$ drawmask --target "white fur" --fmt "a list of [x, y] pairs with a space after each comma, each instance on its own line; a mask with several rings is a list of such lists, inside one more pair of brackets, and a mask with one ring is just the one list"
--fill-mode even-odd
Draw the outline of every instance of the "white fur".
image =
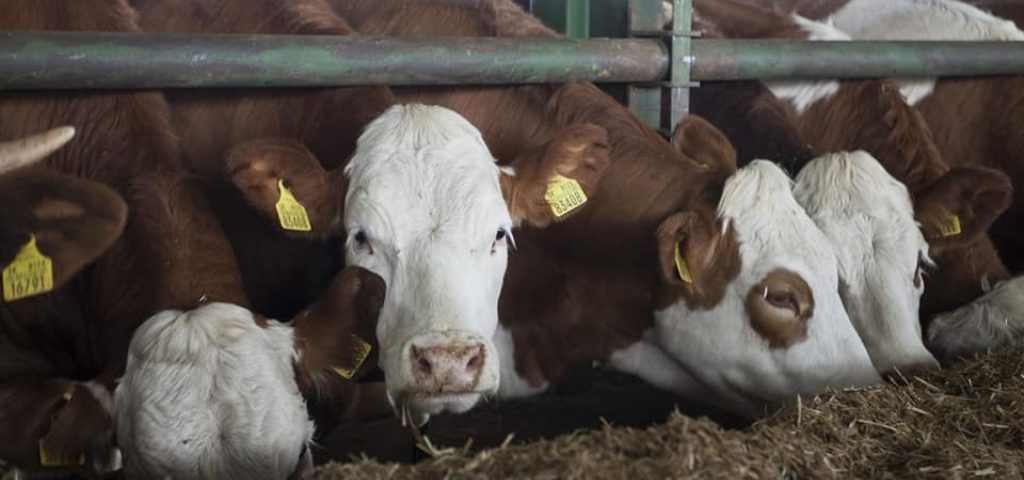
[[509, 331], [500, 325], [493, 336], [494, 344], [499, 356], [500, 368], [500, 387], [497, 395], [502, 398], [518, 398], [531, 396], [541, 393], [550, 386], [546, 381], [537, 386], [532, 385], [515, 370], [514, 354], [515, 350], [513, 337]]
[[[828, 240], [797, 203], [791, 192], [791, 181], [779, 167], [767, 161], [754, 161], [727, 180], [718, 211], [719, 219], [725, 228], [734, 229], [740, 244], [741, 272], [729, 285], [721, 303], [708, 310], [691, 310], [683, 301], [656, 313], [656, 331], [660, 345], [708, 390], [690, 395], [741, 414], [757, 415], [769, 406], [792, 399], [799, 394], [813, 394], [829, 386], [861, 386], [881, 381], [844, 309], [838, 293], [836, 258]], [[808, 320], [807, 338], [787, 348], [770, 348], [768, 342], [753, 330], [745, 302], [748, 292], [768, 274], [780, 267], [799, 274], [812, 290], [815, 304], [813, 316]]]
[[124, 455], [126, 477], [132, 478], [287, 478], [298, 466], [300, 455], [314, 432], [294, 377], [293, 362], [297, 357], [290, 328], [272, 320], [267, 328], [259, 328], [249, 310], [230, 304], [212, 303], [188, 312], [166, 311], [156, 314], [137, 330], [130, 344], [126, 373], [115, 394], [118, 440]]
[[[492, 341], [498, 323], [497, 304], [507, 263], [507, 240], [494, 242], [498, 229], [512, 230], [512, 221], [499, 184], [500, 171], [476, 128], [453, 111], [437, 106], [408, 105], [392, 107], [369, 125], [359, 140], [357, 151], [346, 170], [349, 181], [344, 216], [349, 237], [346, 249], [346, 262], [372, 270], [384, 279], [388, 289], [377, 329], [381, 350], [381, 361], [392, 402], [408, 400], [415, 415], [466, 410], [499, 388], [499, 363]], [[475, 392], [458, 395], [430, 395], [416, 390], [409, 354], [412, 345], [434, 345], [453, 342], [479, 342], [485, 346], [485, 361]], [[360, 248], [354, 238], [360, 230], [368, 236], [372, 249]]]
[[878, 371], [886, 372], [895, 368], [906, 371], [913, 367], [938, 365], [923, 344], [918, 314], [924, 284], [920, 281], [914, 286], [920, 259], [927, 259], [928, 245], [915, 220], [910, 196], [905, 186], [887, 173], [874, 157], [863, 151], [825, 155], [810, 162], [798, 175], [794, 196], [832, 243], [838, 259], [841, 295], [845, 306]]
[[[809, 108], [816, 103], [830, 98], [836, 94], [839, 88], [839, 81], [831, 80], [788, 80], [767, 82], [766, 86], [779, 98], [792, 103], [798, 114], [802, 114]], [[851, 38], [843, 32], [828, 23], [816, 22], [794, 14], [791, 18], [807, 32], [807, 41], [847, 41]]]
[[1010, 345], [1018, 345], [1024, 342], [1024, 277], [1016, 277], [998, 285], [990, 292], [971, 303], [957, 310], [936, 316], [928, 330], [928, 344], [941, 358], [949, 360], [965, 357]]
[[[1024, 41], [1024, 33], [1012, 22], [992, 15], [966, 3], [953, 0], [851, 0], [833, 15], [832, 19], [837, 26], [854, 38], [865, 40], [919, 40], [932, 41], [939, 40], [962, 41]], [[930, 95], [934, 88], [935, 79], [906, 79], [898, 82], [902, 92], [909, 104], [914, 105]]]

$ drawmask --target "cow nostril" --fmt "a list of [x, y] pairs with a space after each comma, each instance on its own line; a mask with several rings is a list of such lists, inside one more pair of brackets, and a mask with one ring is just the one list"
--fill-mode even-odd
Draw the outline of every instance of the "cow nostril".
[[417, 360], [417, 367], [421, 373], [426, 374], [430, 374], [432, 370], [432, 366], [430, 362], [426, 357], [420, 356]]
[[479, 369], [482, 363], [483, 357], [482, 353], [478, 353], [472, 356], [466, 364], [467, 370], [473, 371]]

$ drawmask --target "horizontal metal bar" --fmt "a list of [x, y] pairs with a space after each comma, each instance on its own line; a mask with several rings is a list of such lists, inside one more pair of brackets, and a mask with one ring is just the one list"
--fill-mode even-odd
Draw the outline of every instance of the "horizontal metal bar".
[[755, 79], [848, 78], [972, 76], [1024, 74], [1024, 42], [801, 42], [774, 40], [706, 40], [693, 40], [692, 79], [701, 81]]
[[[661, 40], [651, 39], [436, 38], [429, 39], [321, 36], [274, 36], [145, 34], [71, 32], [0, 32], [0, 89], [307, 87], [381, 84], [400, 85], [511, 84], [561, 82], [577, 80], [600, 82], [653, 82], [666, 80], [669, 63], [668, 52]], [[804, 42], [761, 40], [692, 40], [693, 81], [752, 79], [915, 77], [1024, 74], [1024, 42]]]
[[256, 87], [307, 87], [380, 84], [397, 85], [516, 84], [576, 81], [617, 82], [653, 81], [662, 79], [668, 71], [668, 54], [660, 42], [636, 39], [604, 39], [570, 40], [535, 38], [433, 38], [429, 39], [321, 36], [143, 34], [68, 32], [0, 32], [0, 89], [157, 88]]

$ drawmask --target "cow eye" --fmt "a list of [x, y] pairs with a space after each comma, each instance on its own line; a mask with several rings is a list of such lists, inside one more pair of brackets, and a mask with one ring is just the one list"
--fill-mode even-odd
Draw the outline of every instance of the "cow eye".
[[357, 249], [363, 249], [368, 250], [372, 255], [373, 251], [372, 246], [370, 245], [368, 237], [364, 230], [358, 230], [353, 236], [353, 240]]
[[495, 237], [495, 241], [500, 241], [506, 238], [507, 234], [507, 232], [504, 228], [500, 228], [497, 232]]

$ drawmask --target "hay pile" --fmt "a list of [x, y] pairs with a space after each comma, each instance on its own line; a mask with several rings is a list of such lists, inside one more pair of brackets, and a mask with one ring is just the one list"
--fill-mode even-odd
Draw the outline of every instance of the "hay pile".
[[580, 432], [550, 440], [442, 458], [414, 465], [382, 464], [365, 458], [354, 463], [325, 465], [316, 470], [315, 478], [327, 479], [344, 478], [468, 478], [491, 479], [527, 477], [548, 479], [593, 478], [761, 478], [908, 477], [967, 478], [987, 476], [998, 478], [1024, 477], [1024, 349], [1015, 349], [962, 363], [943, 372], [909, 380], [906, 384], [827, 394], [782, 411], [743, 430], [725, 430], [708, 420], [674, 415], [666, 424], [644, 429], [606, 427], [596, 431]]

